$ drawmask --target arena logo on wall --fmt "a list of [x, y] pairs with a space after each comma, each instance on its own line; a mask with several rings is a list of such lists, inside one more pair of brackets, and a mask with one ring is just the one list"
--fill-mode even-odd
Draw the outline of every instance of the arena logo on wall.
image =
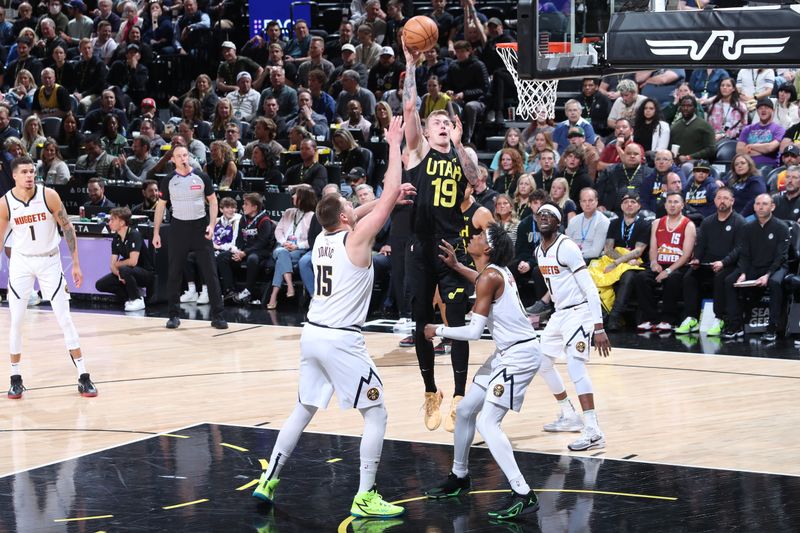
[[269, 2], [251, 2], [250, 7], [250, 36], [251, 38], [257, 35], [263, 35], [266, 28], [267, 23], [274, 20], [278, 22], [284, 34], [288, 37], [292, 26], [292, 20], [303, 19], [311, 23], [311, 6], [307, 4], [295, 2], [291, 0], [272, 0]]

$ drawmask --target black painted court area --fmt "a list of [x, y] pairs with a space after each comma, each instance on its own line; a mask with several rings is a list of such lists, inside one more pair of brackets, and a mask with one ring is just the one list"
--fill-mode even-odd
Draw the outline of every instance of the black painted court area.
[[220, 531], [303, 532], [352, 531], [364, 532], [487, 531], [793, 531], [800, 531], [800, 477], [793, 477], [610, 460], [517, 452], [521, 469], [540, 496], [541, 510], [515, 524], [490, 523], [486, 515], [505, 495], [506, 483], [486, 448], [473, 448], [471, 459], [474, 492], [457, 500], [429, 501], [422, 497], [423, 490], [440, 482], [450, 468], [452, 450], [450, 446], [386, 440], [378, 481], [381, 493], [389, 501], [406, 500], [406, 514], [397, 520], [350, 520], [349, 507], [357, 486], [359, 438], [306, 433], [283, 471], [275, 509], [258, 503], [251, 495], [251, 483], [258, 477], [277, 434], [276, 430], [223, 425], [204, 424], [48, 466], [0, 478], [0, 531]]

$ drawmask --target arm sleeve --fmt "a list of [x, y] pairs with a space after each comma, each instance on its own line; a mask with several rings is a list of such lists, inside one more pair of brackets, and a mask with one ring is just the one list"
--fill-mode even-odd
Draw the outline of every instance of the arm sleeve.
[[579, 287], [586, 297], [594, 325], [603, 322], [601, 304], [597, 288], [592, 280], [591, 276], [586, 268], [583, 269], [575, 273], [574, 275]]
[[438, 326], [436, 330], [437, 336], [458, 340], [466, 341], [471, 340], [476, 340], [480, 338], [483, 332], [488, 319], [488, 317], [473, 313], [470, 323], [468, 325], [457, 327], [449, 327], [442, 325]]

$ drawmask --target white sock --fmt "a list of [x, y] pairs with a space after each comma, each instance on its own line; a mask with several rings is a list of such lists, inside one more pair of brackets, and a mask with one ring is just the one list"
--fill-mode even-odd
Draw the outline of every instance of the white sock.
[[78, 376], [82, 375], [82, 374], [86, 373], [86, 369], [82, 356], [76, 359], [74, 357], [73, 360], [77, 369]]
[[585, 425], [590, 428], [598, 432], [599, 432], [599, 427], [597, 419], [596, 411], [593, 409], [584, 411], [584, 415]]
[[21, 375], [19, 367], [21, 363], [17, 362], [19, 363], [11, 363], [11, 371], [10, 375], [13, 376], [17, 375]]
[[379, 405], [359, 410], [364, 418], [365, 425], [360, 446], [360, 476], [358, 493], [371, 490], [375, 484], [375, 480], [380, 460], [388, 415], [384, 405]]
[[510, 480], [511, 489], [518, 494], [527, 495], [531, 490], [529, 486], [522, 475]]
[[188, 292], [196, 292], [196, 284], [193, 282], [187, 282], [188, 290]]
[[575, 414], [575, 410], [568, 397], [562, 400], [558, 400], [558, 403], [561, 409], [562, 416], [567, 417], [573, 417]]

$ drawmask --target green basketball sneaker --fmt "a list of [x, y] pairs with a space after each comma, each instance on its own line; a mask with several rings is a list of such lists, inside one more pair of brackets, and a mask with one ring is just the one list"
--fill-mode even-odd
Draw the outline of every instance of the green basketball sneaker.
[[695, 318], [691, 317], [686, 317], [683, 321], [678, 328], [674, 329], [676, 334], [683, 334], [694, 333], [699, 331], [699, 323]]
[[719, 337], [724, 329], [724, 321], [720, 319], [715, 319], [711, 326], [706, 333], [708, 337]]
[[260, 480], [253, 493], [254, 497], [268, 503], [273, 503], [274, 501], [275, 492], [280, 480], [276, 478], [275, 479], [267, 480], [265, 471], [261, 476]]
[[489, 511], [488, 514], [491, 518], [498, 520], [513, 520], [520, 516], [530, 513], [535, 512], [539, 507], [538, 499], [533, 490], [525, 495], [518, 494], [512, 490], [510, 495], [503, 507], [494, 511]]
[[399, 516], [404, 512], [404, 508], [384, 501], [375, 487], [371, 490], [358, 493], [354, 498], [350, 511], [351, 515], [358, 517], [376, 517], [389, 518]]

